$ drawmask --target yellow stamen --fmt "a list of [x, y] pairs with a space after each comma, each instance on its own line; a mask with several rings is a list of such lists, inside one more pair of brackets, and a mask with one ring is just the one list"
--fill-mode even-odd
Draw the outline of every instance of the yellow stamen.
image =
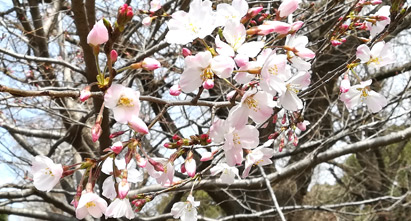
[[134, 100], [130, 98], [123, 95], [121, 95], [120, 99], [118, 101], [117, 106], [132, 107], [134, 106], [133, 101]]
[[86, 203], [86, 207], [88, 208], [96, 206], [97, 205], [93, 202], [95, 201], [91, 201], [91, 202]]

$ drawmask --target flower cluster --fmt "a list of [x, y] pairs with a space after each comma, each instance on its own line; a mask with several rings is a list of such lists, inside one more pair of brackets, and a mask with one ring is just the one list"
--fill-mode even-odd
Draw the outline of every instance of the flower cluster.
[[[301, 21], [292, 21], [293, 14], [299, 7], [299, 0], [284, 0], [279, 6], [274, 17], [261, 13], [262, 7], [250, 8], [245, 0], [233, 0], [231, 4], [222, 3], [213, 8], [210, 0], [193, 0], [188, 11], [178, 11], [170, 15], [160, 15], [161, 4], [160, 0], [152, 0], [148, 11], [140, 10], [142, 14], [149, 15], [142, 22], [147, 26], [158, 16], [170, 17], [166, 39], [167, 43], [185, 45], [192, 42], [193, 52], [188, 48], [183, 48], [184, 68], [178, 83], [170, 87], [170, 95], [177, 96], [199, 90], [199, 97], [204, 89], [212, 90], [217, 83], [226, 84], [234, 90], [227, 95], [227, 99], [232, 104], [226, 119], [215, 118], [208, 132], [187, 137], [175, 134], [163, 146], [174, 152], [167, 158], [150, 157], [145, 151], [142, 142], [142, 137], [148, 134], [153, 122], [148, 127], [142, 116], [140, 91], [114, 82], [115, 74], [128, 69], [138, 69], [150, 72], [162, 67], [161, 63], [153, 58], [147, 58], [115, 71], [119, 54], [107, 44], [109, 50], [105, 50], [109, 73], [99, 72], [96, 83], [87, 86], [78, 94], [82, 103], [93, 96], [92, 86], [96, 85], [104, 94], [104, 103], [91, 130], [93, 142], [101, 137], [104, 107], [111, 111], [115, 122], [129, 126], [128, 130], [115, 132], [108, 137], [114, 141], [113, 145], [105, 150], [100, 159], [87, 159], [80, 164], [65, 166], [55, 164], [48, 157], [38, 156], [33, 159], [32, 166], [34, 185], [39, 190], [50, 191], [62, 178], [79, 170], [85, 170], [73, 201], [78, 220], [90, 215], [95, 218], [105, 217], [133, 219], [146, 203], [153, 199], [154, 195], [129, 196], [130, 186], [142, 181], [144, 171], [159, 184], [168, 187], [178, 183], [173, 175], [181, 162], [181, 172], [187, 174], [187, 180], [195, 183], [203, 173], [197, 171], [196, 148], [209, 148], [212, 141], [221, 148], [202, 153], [201, 161], [212, 160], [218, 152], [223, 157], [209, 169], [212, 176], [220, 175], [219, 180], [230, 185], [251, 175], [254, 165], [262, 166], [271, 164], [275, 149], [268, 147], [276, 141], [279, 153], [288, 143], [298, 147], [299, 133], [307, 129], [309, 122], [303, 119], [304, 102], [299, 93], [311, 84], [311, 61], [316, 58], [316, 53], [310, 49], [309, 38], [297, 33], [305, 24]], [[337, 45], [345, 41], [344, 35], [363, 26], [370, 31], [371, 39], [379, 34], [389, 22], [389, 12], [385, 7], [359, 24], [365, 16], [359, 16], [360, 9], [366, 5], [376, 5], [377, 1], [361, 1], [353, 13], [341, 20], [342, 24], [332, 37], [331, 44]], [[366, 104], [371, 112], [376, 113], [387, 105], [387, 100], [380, 94], [370, 89], [372, 80], [361, 81], [357, 75], [359, 84], [352, 86], [347, 72], [340, 84], [340, 98], [349, 110], [362, 103]], [[115, 42], [118, 33], [122, 32], [134, 14], [133, 9], [125, 4], [119, 8], [116, 25], [112, 25], [103, 19], [96, 23], [86, 39], [94, 51], [98, 68], [99, 46], [109, 41]], [[394, 62], [391, 45], [381, 41], [374, 44], [371, 49], [365, 44], [358, 46], [355, 61], [349, 65], [350, 71], [361, 63], [378, 68]], [[171, 212], [174, 217], [183, 220], [197, 220], [197, 208], [199, 204], [192, 195], [192, 189], [186, 201], [173, 204]], [[259, 130], [270, 123], [280, 126], [268, 136], [268, 145], [260, 145]], [[102, 184], [100, 194], [110, 200], [109, 204], [94, 192], [96, 181], [101, 171], [108, 176]], [[127, 131], [133, 132], [132, 137], [125, 141], [122, 135]], [[204, 39], [210, 35], [213, 40], [211, 47]], [[274, 45], [268, 39], [280, 40], [281, 45]], [[239, 167], [244, 164], [241, 177]]]

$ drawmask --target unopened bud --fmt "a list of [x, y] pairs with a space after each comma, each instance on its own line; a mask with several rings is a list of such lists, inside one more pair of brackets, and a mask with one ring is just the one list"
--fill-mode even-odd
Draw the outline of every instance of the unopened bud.
[[177, 96], [181, 94], [181, 89], [179, 85], [177, 84], [175, 85], [173, 85], [170, 89], [169, 91], [170, 95], [175, 96]]
[[281, 122], [283, 124], [285, 124], [287, 120], [286, 115], [287, 114], [284, 114]]
[[214, 80], [212, 79], [207, 79], [207, 80], [203, 82], [203, 85], [204, 89], [212, 89], [214, 86]]
[[87, 86], [80, 91], [80, 95], [79, 98], [81, 102], [83, 102], [90, 98], [91, 97], [90, 86]]
[[282, 137], [280, 141], [279, 148], [279, 152], [283, 152], [282, 151], [285, 145], [284, 137]]
[[110, 53], [110, 57], [112, 62], [113, 63], [117, 61], [118, 55], [117, 51], [113, 49]]
[[332, 47], [333, 46], [337, 46], [342, 44], [342, 42], [337, 40], [331, 40]]
[[271, 134], [268, 136], [268, 139], [275, 139], [279, 136], [279, 132], [275, 132]]
[[150, 158], [149, 159], [149, 163], [153, 166], [156, 171], [164, 172], [164, 168], [162, 164], [157, 162]]
[[91, 133], [92, 131], [92, 141], [95, 142], [98, 140], [102, 133], [102, 129], [100, 124], [98, 123], [96, 123], [92, 128]]
[[109, 138], [112, 139], [121, 135], [125, 133], [127, 131], [117, 131], [119, 132], [115, 132], [109, 135]]
[[114, 153], [119, 154], [120, 154], [121, 150], [122, 152], [123, 146], [121, 141], [118, 141], [114, 143], [111, 147], [111, 149]]
[[174, 135], [173, 135], [172, 139], [176, 141], [181, 139], [182, 138], [178, 135], [176, 134]]
[[161, 67], [161, 65], [159, 61], [153, 58], [145, 58], [142, 63], [142, 67], [146, 70], [153, 70], [157, 69]]
[[192, 52], [187, 48], [182, 48], [182, 55], [185, 57], [192, 55]]
[[293, 145], [296, 146], [298, 145], [298, 139], [297, 135], [294, 134], [294, 138]]

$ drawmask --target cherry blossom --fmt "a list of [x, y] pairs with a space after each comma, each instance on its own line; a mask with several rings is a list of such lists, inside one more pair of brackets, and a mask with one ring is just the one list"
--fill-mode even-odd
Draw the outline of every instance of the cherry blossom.
[[[158, 183], [164, 186], [171, 184], [173, 181], [175, 169], [174, 168], [174, 163], [169, 161], [169, 160], [162, 158], [152, 158], [152, 160], [147, 163], [145, 169], [146, 167], [147, 171], [152, 178], [156, 179], [157, 183]], [[158, 170], [160, 169], [151, 163], [154, 162], [157, 164], [161, 165], [162, 170]]]
[[229, 185], [233, 184], [236, 176], [240, 179], [239, 174], [238, 168], [237, 168], [233, 166], [229, 166], [228, 164], [224, 163], [220, 163], [210, 169], [211, 175], [214, 176], [217, 174], [221, 173], [220, 180], [221, 178], [221, 181]]
[[241, 102], [230, 110], [228, 120], [234, 127], [239, 128], [243, 127], [247, 122], [249, 116], [255, 123], [264, 123], [273, 113], [273, 107], [276, 106], [276, 102], [273, 101], [273, 96], [266, 92], [262, 91], [258, 91], [254, 88], [255, 89], [248, 90], [243, 96]]
[[169, 90], [170, 95], [175, 96], [177, 96], [181, 94], [181, 89], [179, 85], [177, 84], [175, 85], [173, 85]]
[[223, 35], [225, 39], [229, 44], [229, 45], [225, 43], [220, 40], [219, 36], [216, 37], [216, 44], [217, 48], [216, 50], [220, 55], [224, 55], [234, 57], [234, 52], [237, 52], [238, 54], [242, 54], [248, 57], [255, 57], [259, 53], [261, 49], [264, 45], [264, 42], [260, 41], [254, 41], [245, 43], [246, 37], [246, 31], [244, 25], [237, 21], [229, 20], [226, 25], [223, 31]]
[[280, 17], [285, 17], [289, 15], [295, 11], [298, 8], [299, 0], [284, 0], [280, 5], [278, 9]]
[[218, 4], [217, 7], [217, 15], [218, 17], [217, 22], [219, 26], [227, 25], [226, 24], [226, 22], [231, 20], [232, 21], [237, 22], [239, 23], [242, 17], [246, 15], [249, 7], [247, 2], [244, 0], [233, 0], [231, 5], [224, 3]]
[[[267, 58], [271, 55], [272, 51], [272, 49], [268, 48], [262, 51], [257, 57], [256, 61], [255, 61], [245, 62], [239, 69], [239, 73], [238, 71], [234, 78], [239, 84], [246, 84], [248, 83], [255, 78], [255, 75], [249, 73], [245, 71], [249, 70], [253, 70], [253, 69], [257, 70], [262, 68]], [[247, 56], [247, 61], [248, 61], [248, 57]], [[238, 57], [240, 56], [236, 56], [236, 58]], [[244, 72], [240, 72], [243, 71], [244, 69]]]
[[233, 60], [229, 57], [220, 55], [213, 58], [209, 50], [204, 52], [200, 52], [194, 56], [187, 56], [185, 59], [185, 63], [186, 67], [180, 79], [180, 83], [179, 84], [182, 90], [186, 93], [192, 92], [202, 85], [202, 83], [209, 79], [214, 80], [214, 74], [220, 77], [225, 78], [230, 76], [234, 68], [235, 64]]
[[210, 34], [217, 27], [216, 20], [217, 15], [213, 12], [211, 7], [212, 5], [211, 1], [207, 0], [204, 1], [200, 0], [193, 0], [190, 4], [190, 8], [188, 13], [184, 11], [178, 11], [172, 14], [172, 18], [167, 23], [169, 30], [166, 36], [166, 41], [171, 44], [173, 43], [178, 44], [186, 44], [192, 41], [197, 38], [203, 38]]
[[78, 219], [82, 219], [86, 217], [89, 214], [95, 218], [100, 218], [106, 210], [107, 208], [107, 202], [96, 194], [97, 193], [89, 192], [81, 195], [76, 211], [76, 218]]
[[374, 113], [378, 112], [384, 107], [387, 105], [387, 101], [385, 97], [369, 88], [372, 82], [372, 80], [371, 79], [364, 82], [362, 82], [358, 85], [351, 86], [348, 92], [341, 94], [340, 99], [341, 100], [345, 103], [346, 107], [351, 110], [352, 109], [356, 106], [361, 103], [365, 103], [368, 107], [369, 110]]
[[285, 81], [291, 77], [291, 69], [289, 65], [287, 65], [287, 56], [282, 54], [278, 55], [273, 52], [267, 59], [262, 68], [261, 72], [261, 76], [260, 87], [265, 91], [272, 95], [281, 94], [285, 93], [286, 87]]
[[109, 38], [108, 31], [103, 22], [103, 20], [101, 20], [95, 24], [94, 25], [92, 29], [89, 33], [87, 37], [87, 43], [93, 45], [93, 46], [97, 46], [104, 43], [108, 41]]
[[305, 60], [314, 58], [315, 57], [315, 53], [311, 50], [305, 47], [308, 43], [308, 38], [305, 36], [300, 36], [293, 34], [295, 35], [291, 35], [287, 36], [287, 39], [285, 45], [290, 49], [288, 52], [289, 59], [291, 60], [292, 65], [301, 71], [307, 71], [312, 68], [310, 63], [305, 61]]
[[286, 83], [286, 88], [287, 88], [286, 92], [282, 94], [279, 98], [279, 104], [280, 104], [286, 109], [292, 111], [296, 111], [303, 108], [303, 104], [301, 100], [297, 95], [302, 88], [306, 87], [310, 84], [310, 80], [311, 76], [308, 72], [304, 73], [300, 73], [294, 76], [288, 81]]
[[106, 92], [105, 97], [104, 95], [105, 106], [113, 110], [115, 120], [120, 123], [126, 124], [130, 120], [133, 115], [138, 115], [140, 110], [140, 101], [139, 99], [140, 93], [130, 88], [125, 87], [119, 84], [113, 84]]
[[[108, 197], [106, 198], [112, 199], [116, 198], [117, 194], [115, 189], [115, 185], [113, 171], [113, 158], [108, 158], [103, 162], [101, 171], [109, 176], [104, 180], [103, 185], [103, 196]], [[132, 159], [126, 167], [126, 163], [125, 158], [118, 159], [116, 158], [114, 162], [117, 169], [121, 171], [122, 170], [127, 169], [127, 182], [135, 183], [140, 182], [143, 180], [143, 175], [140, 171], [136, 169], [136, 165], [134, 161]], [[116, 180], [117, 184], [121, 182], [122, 179], [120, 177], [116, 177]]]
[[367, 45], [363, 44], [357, 47], [357, 51], [356, 54], [357, 58], [361, 60], [361, 63], [366, 63], [376, 68], [382, 67], [388, 64], [394, 63], [395, 61], [395, 56], [393, 52], [392, 47], [390, 43], [385, 43], [384, 41], [380, 41], [373, 46], [371, 51]]
[[45, 156], [37, 155], [39, 156], [34, 157], [32, 161], [31, 173], [33, 174], [33, 183], [35, 187], [39, 190], [44, 191], [49, 191], [59, 182], [61, 177], [62, 177], [63, 172], [63, 168], [61, 164], [56, 164], [49, 158]]
[[187, 198], [187, 202], [178, 202], [174, 204], [171, 210], [171, 214], [172, 214], [174, 218], [180, 218], [181, 221], [196, 221], [197, 219], [197, 211], [196, 207], [200, 206], [200, 201], [194, 201], [194, 197], [190, 194]]
[[273, 149], [260, 146], [253, 150], [250, 150], [251, 154], [250, 152], [246, 157], [245, 164], [245, 168], [242, 175], [242, 179], [248, 176], [252, 166], [257, 165], [262, 166], [272, 164], [272, 162], [270, 159], [274, 154], [274, 153]]
[[375, 17], [376, 21], [374, 22], [370, 22], [366, 21], [365, 24], [368, 30], [370, 30], [370, 38], [373, 38], [383, 31], [388, 24], [390, 24], [390, 6], [386, 5], [386, 6], [381, 7], [375, 15], [372, 15]]
[[150, 3], [150, 12], [154, 13], [155, 12], [161, 8], [162, 7], [161, 2], [160, 0], [152, 0]]
[[124, 216], [128, 219], [130, 219], [130, 220], [135, 218], [135, 215], [132, 208], [130, 203], [128, 199], [126, 198], [121, 199], [117, 198], [108, 206], [108, 207], [105, 213], [106, 218], [111, 217], [116, 218], [120, 218]]
[[225, 153], [226, 159], [228, 165], [233, 166], [237, 164], [240, 165], [243, 160], [243, 149], [252, 149], [258, 146], [259, 140], [259, 133], [257, 129], [253, 126], [249, 125], [242, 126], [241, 128], [236, 128], [232, 126], [233, 122], [229, 118], [228, 120], [216, 119], [210, 128], [210, 136], [214, 142], [219, 143], [224, 141], [223, 149]]

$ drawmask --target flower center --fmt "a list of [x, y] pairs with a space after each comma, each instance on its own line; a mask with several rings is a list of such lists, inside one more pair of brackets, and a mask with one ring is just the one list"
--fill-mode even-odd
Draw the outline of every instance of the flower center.
[[94, 207], [97, 205], [93, 202], [95, 201], [91, 201], [87, 203], [86, 204], [86, 205], [87, 208]]
[[271, 67], [270, 67], [268, 71], [269, 71], [270, 74], [274, 75], [278, 75], [278, 67], [279, 66], [275, 65]]
[[374, 57], [376, 58], [372, 58], [366, 63], [368, 64], [373, 63], [380, 64], [380, 61], [378, 57]]
[[134, 106], [133, 101], [134, 100], [130, 98], [123, 95], [121, 95], [120, 99], [118, 101], [117, 106], [129, 107], [133, 107]]
[[204, 69], [201, 75], [202, 80], [205, 81], [208, 79], [213, 79], [213, 74], [214, 74], [211, 69], [211, 67], [208, 67]]
[[192, 23], [190, 22], [188, 26], [188, 30], [189, 30], [195, 33], [196, 35], [199, 31], [199, 28]]
[[368, 97], [369, 93], [368, 94], [368, 90], [365, 86], [365, 88], [357, 88], [357, 90], [361, 92], [361, 96], [359, 97], [361, 97], [361, 101], [362, 101], [366, 98]]
[[287, 90], [289, 90], [289, 91], [294, 93], [297, 94], [299, 93], [299, 85], [297, 84], [290, 84], [290, 83], [286, 85]]
[[236, 144], [241, 144], [240, 137], [237, 133], [233, 133], [233, 143]]
[[245, 102], [249, 109], [250, 109], [256, 112], [260, 109], [258, 106], [258, 101], [251, 97], [249, 97], [245, 99]]
[[46, 168], [44, 173], [47, 175], [49, 175], [53, 177], [54, 175], [50, 169], [51, 168]]

